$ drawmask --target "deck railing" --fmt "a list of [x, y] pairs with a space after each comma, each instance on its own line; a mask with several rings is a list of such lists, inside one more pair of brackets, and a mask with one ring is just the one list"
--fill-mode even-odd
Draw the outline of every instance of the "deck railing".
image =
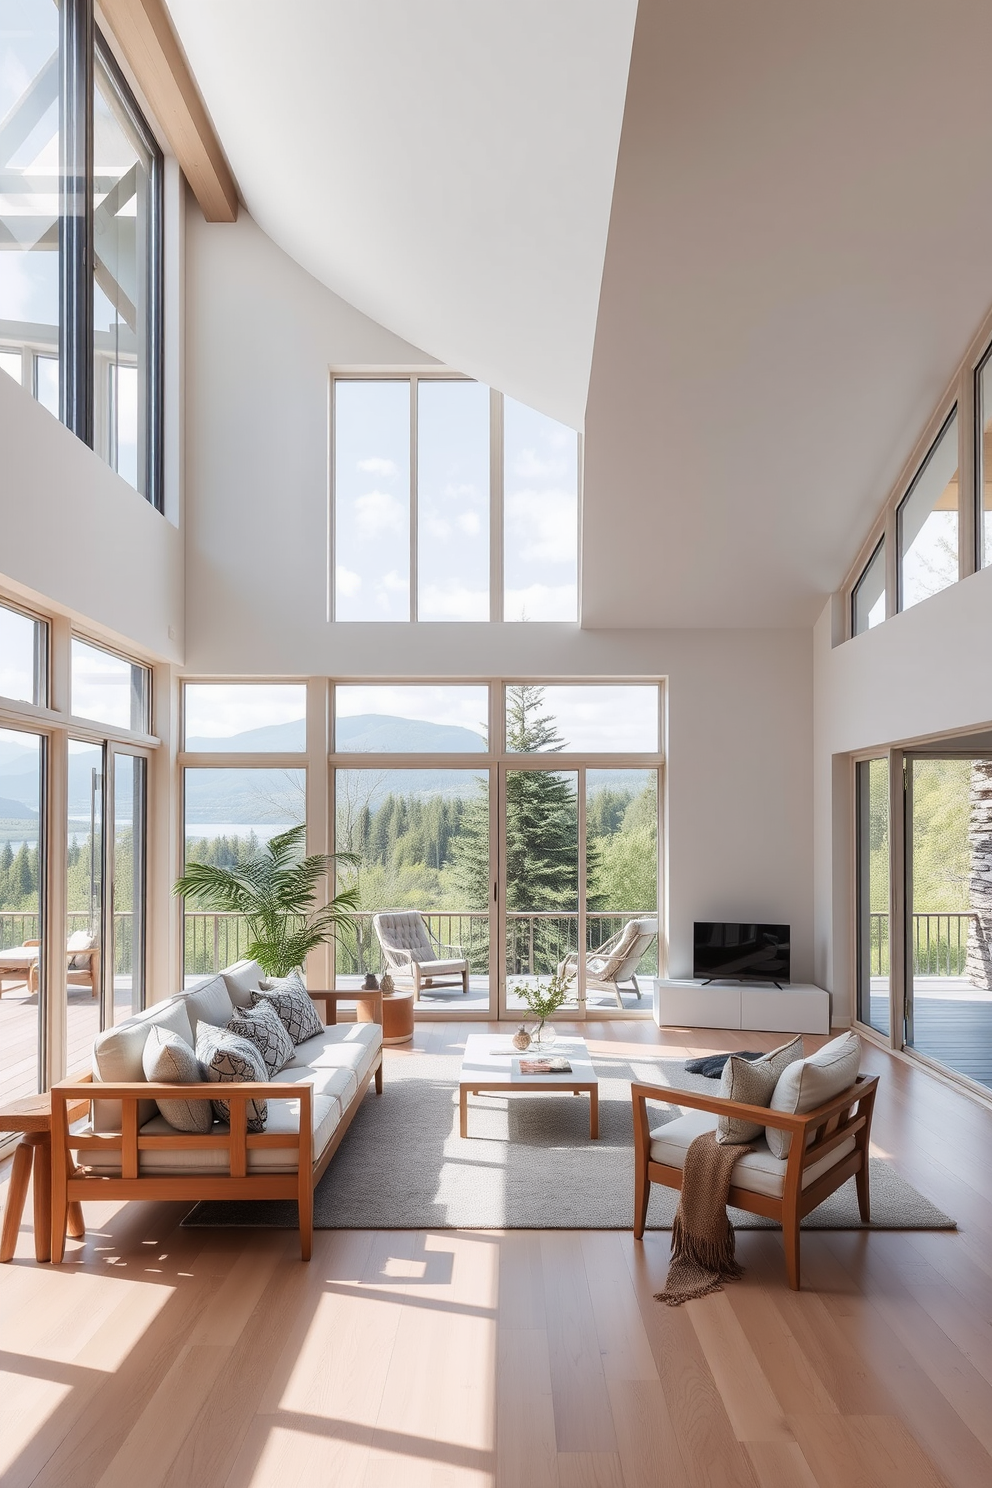
[[[37, 912], [0, 910], [0, 950], [15, 948], [24, 944], [27, 940], [38, 939], [40, 934], [40, 917]], [[114, 915], [115, 975], [132, 975], [132, 962], [133, 935], [132, 930], [133, 913], [122, 911]], [[67, 936], [79, 930], [89, 931], [91, 918], [87, 911], [68, 912], [66, 918]]]
[[[959, 977], [964, 976], [970, 923], [978, 917], [972, 912], [919, 912], [912, 915], [912, 932], [913, 972], [914, 976]], [[870, 916], [870, 975], [886, 976], [889, 971], [889, 917], [887, 912], [873, 912]]]

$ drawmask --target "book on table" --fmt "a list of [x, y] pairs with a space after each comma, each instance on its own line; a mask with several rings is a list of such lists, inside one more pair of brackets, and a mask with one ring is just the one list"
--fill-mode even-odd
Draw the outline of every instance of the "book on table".
[[520, 1074], [527, 1075], [567, 1074], [572, 1072], [572, 1067], [567, 1058], [559, 1057], [520, 1059]]

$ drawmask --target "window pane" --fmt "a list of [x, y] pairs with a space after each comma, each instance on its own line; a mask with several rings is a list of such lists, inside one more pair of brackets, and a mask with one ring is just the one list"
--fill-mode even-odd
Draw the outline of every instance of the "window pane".
[[45, 355], [39, 355], [34, 358], [34, 395], [39, 403], [56, 417], [60, 417], [59, 363], [57, 358]]
[[[576, 771], [508, 770], [505, 777], [505, 857], [503, 891], [506, 909], [505, 965], [507, 1009], [522, 1012], [527, 1006], [519, 988], [531, 986], [551, 976], [565, 959], [578, 951], [578, 776]], [[569, 1003], [578, 1002], [577, 981], [570, 990]]]
[[980, 562], [983, 567], [992, 564], [992, 355], [987, 354], [979, 372], [977, 423], [982, 435], [978, 447], [979, 466], [977, 481], [980, 494], [979, 525]]
[[885, 550], [884, 537], [877, 546], [854, 590], [852, 597], [852, 629], [856, 636], [884, 621], [886, 604], [885, 581]]
[[504, 401], [504, 615], [506, 620], [574, 621], [577, 617], [577, 537], [578, 531], [577, 458], [578, 441], [575, 431], [506, 397]]
[[399, 686], [336, 686], [335, 691], [335, 747], [338, 752], [425, 753], [483, 752], [487, 747], [488, 689], [484, 686]]
[[[338, 889], [358, 882], [360, 910], [356, 923], [340, 935], [334, 956], [338, 986], [356, 986], [368, 970], [380, 974], [387, 967], [371, 919], [376, 910], [407, 909], [420, 912], [439, 953], [434, 959], [469, 961], [469, 992], [465, 993], [459, 969], [444, 976], [439, 985], [421, 987], [422, 1006], [450, 1005], [482, 1011], [489, 1007], [490, 901], [489, 796], [488, 775], [465, 770], [336, 770], [335, 774], [335, 848], [359, 855], [359, 867], [338, 866]], [[413, 978], [393, 967], [391, 972], [399, 990], [412, 990]]]
[[116, 728], [147, 732], [149, 712], [149, 673], [145, 667], [73, 638], [71, 662], [71, 711], [77, 717], [93, 719]]
[[422, 620], [489, 620], [489, 388], [474, 382], [421, 380], [418, 387], [418, 618]]
[[114, 757], [114, 815], [112, 905], [113, 949], [113, 1018], [116, 1023], [144, 1007], [144, 869], [146, 761], [117, 753]]
[[958, 580], [958, 462], [957, 415], [955, 410], [940, 433], [907, 495], [900, 505], [897, 513], [900, 561], [900, 608], [904, 610], [947, 587]]
[[81, 741], [69, 740], [68, 783], [65, 950], [67, 958], [67, 1072], [75, 1073], [90, 1066], [93, 1040], [101, 1025], [103, 961], [103, 914], [104, 746]]
[[184, 689], [185, 711], [185, 749], [192, 752], [254, 752], [290, 753], [306, 751], [306, 687], [302, 684], [235, 684], [187, 684]]
[[[270, 838], [306, 820], [306, 772], [302, 769], [225, 769], [191, 768], [184, 770], [185, 828], [185, 861], [233, 867], [260, 850]], [[186, 907], [184, 915], [185, 935], [184, 977], [189, 980], [227, 966], [244, 955], [249, 941], [247, 922], [237, 914]]]
[[46, 702], [45, 660], [47, 636], [47, 627], [43, 622], [0, 605], [0, 695], [12, 699], [42, 705]]
[[51, 0], [5, 0], [0, 19], [0, 118], [2, 125], [0, 216], [0, 339], [9, 347], [28, 345], [46, 349], [54, 360], [46, 364], [50, 375], [35, 390], [43, 404], [58, 415], [60, 142], [59, 133], [59, 9]]
[[[650, 993], [636, 978], [658, 975], [658, 771], [609, 771], [589, 770], [586, 774], [586, 853], [587, 929], [586, 1004], [591, 1007], [642, 1009], [650, 1005]], [[618, 962], [612, 954], [625, 943], [630, 953]]]
[[0, 369], [20, 384], [22, 380], [23, 364], [21, 351], [0, 351]]
[[335, 500], [335, 617], [339, 620], [410, 620], [410, 385], [408, 381], [334, 380]]
[[37, 947], [25, 943], [42, 939], [41, 894], [44, 876], [40, 852], [43, 741], [36, 735], [0, 728], [0, 950], [7, 953], [0, 964], [0, 1099], [4, 1102], [34, 1094], [41, 1088], [40, 1045], [40, 1002]]
[[506, 687], [506, 739], [509, 752], [543, 752], [561, 749], [608, 753], [656, 753], [659, 748], [659, 688], [653, 684], [553, 686], [517, 684]]
[[889, 856], [889, 768], [887, 758], [858, 762], [857, 768], [858, 858], [858, 1018], [888, 1036], [890, 1019]]

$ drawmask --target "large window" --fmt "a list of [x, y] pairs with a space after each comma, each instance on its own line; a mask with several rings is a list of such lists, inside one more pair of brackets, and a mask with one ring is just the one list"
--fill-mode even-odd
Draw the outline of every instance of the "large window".
[[976, 372], [976, 481], [978, 557], [979, 566], [992, 565], [992, 348], [985, 355]]
[[130, 91], [93, 24], [93, 0], [7, 0], [0, 12], [0, 307], [0, 369], [17, 380], [155, 505], [161, 505], [161, 213], [162, 157]]
[[144, 666], [73, 637], [71, 649], [71, 711], [76, 717], [92, 719], [117, 729], [144, 733], [148, 731], [150, 700], [150, 673]]
[[6, 606], [0, 605], [0, 696], [41, 706], [47, 703], [47, 625], [39, 619]]
[[875, 549], [855, 587], [852, 596], [852, 631], [854, 635], [862, 634], [886, 619], [885, 554], [885, 540], [883, 536]]
[[338, 620], [435, 621], [538, 620], [574, 621], [577, 617], [578, 439], [574, 431], [475, 382], [456, 377], [341, 378], [333, 378], [334, 618]]

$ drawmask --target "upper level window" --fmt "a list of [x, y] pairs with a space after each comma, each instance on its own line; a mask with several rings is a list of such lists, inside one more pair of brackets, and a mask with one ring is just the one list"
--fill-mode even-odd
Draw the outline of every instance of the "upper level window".
[[976, 373], [976, 477], [978, 501], [977, 526], [979, 567], [992, 564], [992, 348], [989, 348]]
[[333, 378], [334, 619], [400, 621], [573, 620], [577, 618], [578, 439], [574, 431], [475, 382], [450, 376], [358, 378]]
[[47, 642], [48, 628], [45, 622], [15, 609], [0, 605], [0, 696], [41, 706], [47, 703]]
[[876, 547], [852, 593], [852, 631], [854, 635], [860, 634], [882, 622], [886, 617], [885, 541], [884, 535]]
[[899, 609], [904, 610], [956, 582], [959, 576], [959, 517], [957, 408], [949, 415], [907, 493], [897, 508], [897, 524], [899, 567]]
[[306, 684], [215, 684], [187, 683], [184, 688], [184, 750], [195, 753], [303, 753], [306, 749]]
[[150, 717], [150, 674], [148, 668], [74, 637], [71, 648], [71, 712], [74, 716], [91, 719], [117, 729], [148, 733]]
[[3, 6], [0, 39], [0, 369], [17, 380], [155, 505], [160, 505], [161, 211], [162, 157], [128, 87], [92, 22], [93, 0], [12, 0]]

